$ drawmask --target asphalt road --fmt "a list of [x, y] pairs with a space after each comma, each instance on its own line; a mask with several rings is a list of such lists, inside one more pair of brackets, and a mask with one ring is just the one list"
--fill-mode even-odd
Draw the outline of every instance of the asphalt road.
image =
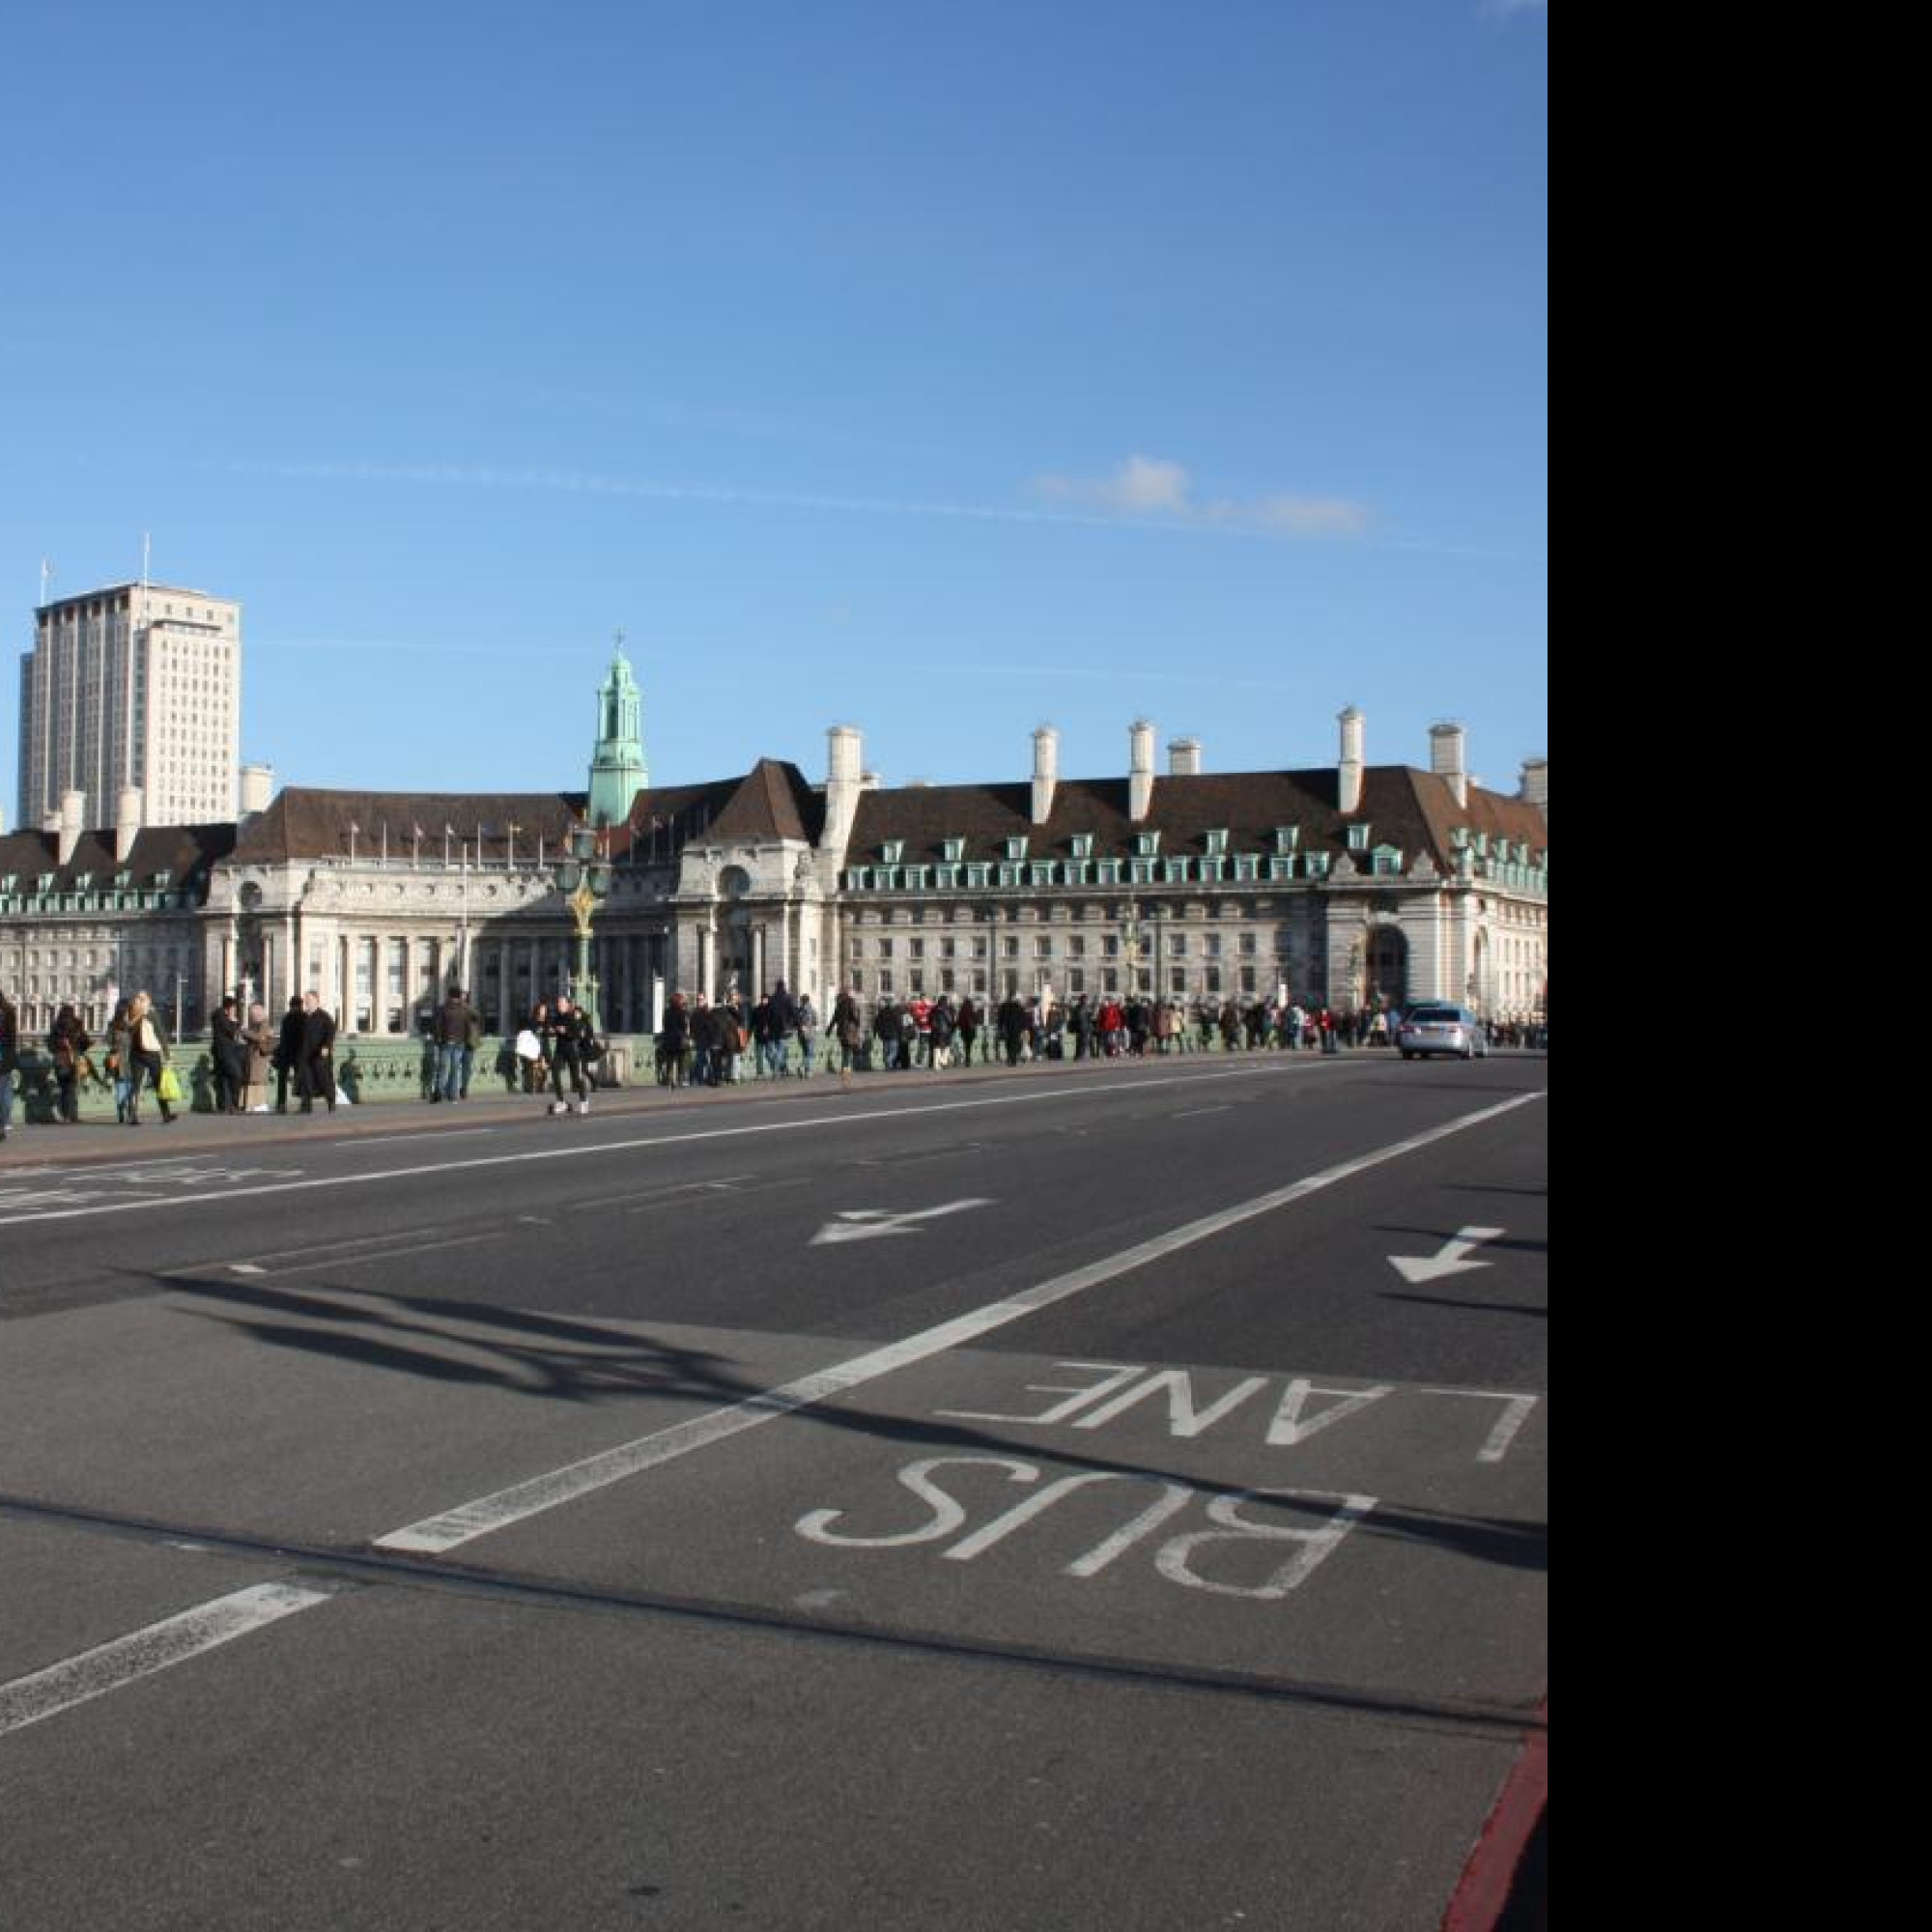
[[249, 1928], [1305, 1928], [1428, 1932], [1466, 1890], [1469, 1858], [1543, 1720], [1547, 1609], [1547, 1062], [1509, 1055], [1468, 1066], [1359, 1054], [893, 1078], [674, 1100], [651, 1094], [562, 1121], [499, 1107], [190, 1125], [183, 1135], [14, 1143], [0, 1172], [0, 1915], [11, 1931]]

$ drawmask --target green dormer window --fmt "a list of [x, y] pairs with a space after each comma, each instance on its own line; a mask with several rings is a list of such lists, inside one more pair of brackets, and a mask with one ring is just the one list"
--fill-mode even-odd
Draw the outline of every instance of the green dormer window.
[[1400, 876], [1403, 868], [1403, 854], [1400, 849], [1384, 846], [1377, 847], [1373, 856], [1372, 873], [1376, 876]]
[[1206, 850], [1208, 856], [1215, 857], [1225, 856], [1229, 852], [1230, 833], [1225, 829], [1208, 831], [1206, 835]]
[[943, 856], [948, 865], [957, 865], [963, 861], [966, 841], [962, 838], [953, 838], [943, 840]]
[[1161, 834], [1157, 831], [1135, 834], [1135, 857], [1151, 859], [1158, 855]]
[[1352, 824], [1348, 827], [1348, 848], [1350, 853], [1365, 853], [1371, 849], [1372, 827], [1367, 824]]
[[1013, 836], [1006, 839], [1006, 857], [1011, 861], [1023, 861], [1027, 858], [1029, 841], [1026, 836]]
[[1094, 835], [1075, 835], [1071, 841], [1071, 854], [1074, 859], [1083, 861], [1092, 860], [1094, 853]]
[[885, 866], [894, 867], [903, 863], [904, 843], [901, 839], [884, 842], [882, 849], [882, 862]]
[[1278, 828], [1275, 835], [1277, 857], [1291, 857], [1298, 850], [1299, 835], [1299, 826], [1287, 826]]

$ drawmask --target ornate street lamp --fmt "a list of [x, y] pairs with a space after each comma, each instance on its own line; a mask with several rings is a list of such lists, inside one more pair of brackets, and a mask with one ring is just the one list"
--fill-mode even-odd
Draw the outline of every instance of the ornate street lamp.
[[578, 823], [569, 834], [565, 856], [558, 863], [555, 879], [566, 896], [576, 923], [577, 962], [572, 998], [588, 1015], [593, 1033], [603, 1034], [599, 985], [590, 964], [591, 928], [597, 908], [611, 893], [613, 868], [601, 847], [600, 834], [586, 823]]
[[1155, 998], [1159, 993], [1159, 935], [1157, 920], [1150, 920], [1137, 900], [1129, 903], [1120, 920], [1119, 926], [1126, 960], [1127, 997], [1139, 996], [1142, 961], [1151, 945], [1153, 956], [1152, 988]]

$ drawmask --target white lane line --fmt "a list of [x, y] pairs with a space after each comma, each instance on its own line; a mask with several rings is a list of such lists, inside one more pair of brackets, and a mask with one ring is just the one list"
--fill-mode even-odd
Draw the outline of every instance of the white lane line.
[[1186, 1225], [1142, 1244], [877, 1350], [385, 1534], [373, 1547], [391, 1551], [435, 1555], [813, 1406], [844, 1396], [861, 1386], [980, 1339], [998, 1329], [1398, 1158], [1509, 1113], [1542, 1096], [1532, 1093], [1479, 1111]]
[[579, 1160], [592, 1156], [742, 1138], [789, 1133], [1027, 1104], [1058, 1098], [1118, 1098], [1124, 1093], [1223, 1080], [1286, 1077], [1284, 1070], [1266, 1066], [1180, 1077], [1126, 1087], [1084, 1085], [918, 1107], [891, 1108], [612, 1142], [582, 1144], [568, 1139], [554, 1148], [361, 1174], [316, 1178], [168, 1198], [99, 1203], [88, 1207], [0, 1217], [0, 1228], [80, 1218], [95, 1220], [113, 1214], [200, 1207], [224, 1201], [377, 1184], [552, 1160]]
[[420, 1140], [433, 1141], [438, 1145], [459, 1138], [489, 1136], [499, 1131], [495, 1125], [466, 1129], [448, 1129], [426, 1124], [418, 1128], [384, 1135], [365, 1135], [332, 1141], [329, 1145], [336, 1148], [379, 1148]]
[[507, 1237], [501, 1233], [490, 1233], [389, 1249], [367, 1249], [357, 1252], [341, 1253], [323, 1259], [298, 1263], [272, 1270], [275, 1277], [285, 1277], [306, 1272], [385, 1263], [429, 1253], [497, 1241]]
[[330, 1593], [280, 1584], [255, 1586], [203, 1605], [0, 1688], [0, 1738], [189, 1660], [282, 1619], [328, 1601]]

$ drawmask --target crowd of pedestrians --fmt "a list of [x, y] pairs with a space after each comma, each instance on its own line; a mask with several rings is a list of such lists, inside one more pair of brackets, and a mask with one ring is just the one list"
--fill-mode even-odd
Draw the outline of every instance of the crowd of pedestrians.
[[794, 999], [781, 984], [750, 1009], [735, 993], [714, 1003], [674, 994], [657, 1041], [656, 1075], [663, 1087], [714, 1086], [750, 1079], [811, 1076], [819, 1067], [843, 1074], [1065, 1060], [1129, 1058], [1208, 1051], [1319, 1051], [1391, 1043], [1394, 1014], [1381, 1009], [1339, 1012], [1325, 1006], [1278, 1001], [1180, 1003], [1138, 998], [1008, 999], [988, 1007], [970, 997], [886, 999], [868, 1005], [848, 988], [838, 995], [821, 1039], [819, 1019], [808, 999]]
[[[1006, 999], [988, 1008], [973, 998], [888, 998], [867, 1005], [853, 989], [841, 990], [823, 1021], [811, 1000], [779, 983], [760, 999], [671, 995], [655, 1045], [655, 1080], [665, 1088], [719, 1087], [748, 1080], [925, 1069], [1205, 1052], [1327, 1051], [1391, 1045], [1397, 1012], [1381, 1004], [1345, 1011], [1293, 1000], [1176, 1002], [1134, 997]], [[210, 1028], [209, 1054], [213, 1111], [223, 1115], [333, 1111], [344, 1100], [335, 1069], [336, 1021], [314, 991], [293, 998], [277, 1028], [263, 1006], [225, 998]], [[117, 1006], [103, 1042], [92, 1040], [73, 1007], [62, 1007], [46, 1038], [55, 1124], [78, 1124], [80, 1091], [90, 1083], [113, 1087], [117, 1122], [139, 1126], [150, 1094], [163, 1123], [175, 1122], [184, 1104], [170, 1036], [151, 996], [139, 992]], [[560, 994], [536, 1006], [513, 1042], [515, 1083], [526, 1095], [544, 1097], [552, 1114], [587, 1114], [606, 1050], [584, 1009]], [[440, 1007], [422, 1015], [429, 1047], [428, 1098], [445, 1106], [469, 1099], [487, 1022], [466, 989], [452, 987]], [[22, 1055], [16, 1008], [0, 991], [0, 1140], [12, 1131]], [[1498, 1019], [1489, 1029], [1497, 1045], [1547, 1045], [1541, 1022]]]
[[800, 1049], [799, 1076], [810, 1078], [815, 1069], [821, 1036], [821, 1020], [809, 995], [793, 996], [781, 980], [769, 994], [750, 1006], [734, 992], [713, 1004], [700, 994], [688, 1002], [682, 993], [672, 994], [655, 1043], [655, 1067], [658, 1084], [671, 1088], [723, 1086], [748, 1077], [778, 1078], [794, 1071], [790, 1064], [793, 1043]]

